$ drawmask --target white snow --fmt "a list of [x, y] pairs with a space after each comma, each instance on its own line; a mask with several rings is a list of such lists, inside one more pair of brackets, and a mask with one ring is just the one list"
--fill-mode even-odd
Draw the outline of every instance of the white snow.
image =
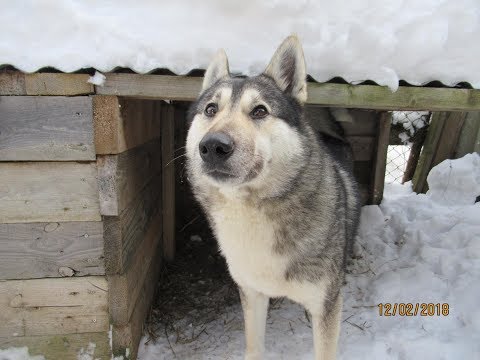
[[[480, 154], [470, 154], [459, 160], [446, 160], [433, 169], [428, 178], [430, 189], [426, 195], [412, 193], [411, 184], [387, 184], [384, 199], [380, 206], [366, 206], [362, 209], [361, 224], [355, 247], [357, 259], [351, 269], [344, 291], [343, 321], [339, 343], [339, 360], [406, 360], [411, 359], [434, 360], [480, 359], [480, 308], [477, 303], [480, 296], [480, 202], [474, 203], [480, 192]], [[177, 334], [161, 337], [154, 343], [145, 344], [146, 338], [142, 340], [138, 360], [169, 359], [242, 359], [244, 340], [241, 309], [239, 305], [225, 310], [212, 322], [191, 327], [191, 341], [176, 342]], [[313, 349], [310, 326], [301, 307], [285, 300], [276, 303], [271, 309], [267, 323], [267, 359], [313, 359]], [[447, 316], [379, 316], [378, 303], [421, 303], [448, 304], [449, 312]]]
[[94, 75], [95, 76], [88, 77], [90, 78], [86, 81], [89, 83], [91, 83], [98, 86], [103, 86], [106, 79], [106, 76], [103, 74], [97, 71], [96, 71]]
[[44, 356], [31, 356], [27, 347], [22, 347], [18, 348], [13, 347], [5, 349], [0, 349], [0, 360], [45, 360]]
[[421, 84], [437, 79], [450, 86], [467, 80], [476, 88], [480, 88], [480, 2], [476, 0], [371, 0], [353, 2], [346, 0], [293, 1], [289, 0], [240, 1], [209, 0], [197, 2], [184, 0], [170, 1], [139, 0], [135, 2], [127, 1], [24, 0], [2, 2], [0, 17], [0, 64], [10, 64], [28, 73], [47, 65], [68, 72], [90, 67], [106, 72], [118, 66], [130, 68], [142, 74], [157, 68], [167, 68], [178, 74], [184, 74], [195, 68], [205, 68], [215, 51], [221, 47], [226, 49], [233, 72], [249, 74], [262, 71], [281, 40], [292, 33], [297, 33], [303, 42], [309, 73], [318, 81], [322, 82], [339, 75], [353, 84], [369, 79], [393, 89], [397, 89], [399, 78], [414, 84]]

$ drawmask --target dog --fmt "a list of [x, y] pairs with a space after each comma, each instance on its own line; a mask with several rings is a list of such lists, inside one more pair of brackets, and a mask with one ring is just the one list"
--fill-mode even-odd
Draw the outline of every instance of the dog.
[[[186, 143], [187, 173], [195, 197], [204, 209], [232, 277], [238, 285], [244, 314], [246, 341], [245, 359], [263, 359], [266, 320], [270, 297], [286, 297], [304, 306], [311, 315], [316, 359], [335, 359], [339, 333], [342, 301], [341, 293], [347, 256], [355, 235], [359, 216], [359, 198], [356, 184], [352, 175], [351, 156], [342, 140], [315, 130], [304, 116], [303, 106], [307, 99], [306, 67], [302, 47], [296, 36], [290, 36], [279, 46], [264, 73], [253, 77], [231, 77], [225, 52], [220, 50], [206, 70], [200, 95], [189, 111], [190, 124]], [[331, 112], [315, 123], [334, 123]]]

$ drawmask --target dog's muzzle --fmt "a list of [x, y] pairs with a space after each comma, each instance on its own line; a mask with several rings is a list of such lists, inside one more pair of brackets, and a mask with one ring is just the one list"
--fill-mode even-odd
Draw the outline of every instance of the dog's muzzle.
[[234, 150], [234, 143], [232, 138], [224, 133], [220, 132], [206, 134], [199, 144], [199, 149], [202, 160], [206, 163], [214, 167], [222, 167], [224, 162], [231, 156]]

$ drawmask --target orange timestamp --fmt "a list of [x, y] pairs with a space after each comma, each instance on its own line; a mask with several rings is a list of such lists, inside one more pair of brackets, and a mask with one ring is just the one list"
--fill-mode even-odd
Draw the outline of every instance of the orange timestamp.
[[380, 303], [377, 305], [379, 312], [379, 316], [449, 316], [449, 303]]

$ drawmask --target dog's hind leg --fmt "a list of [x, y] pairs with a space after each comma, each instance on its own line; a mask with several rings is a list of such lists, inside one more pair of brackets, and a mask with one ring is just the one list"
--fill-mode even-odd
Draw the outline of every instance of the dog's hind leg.
[[340, 327], [342, 303], [342, 297], [340, 293], [338, 293], [335, 299], [322, 307], [321, 311], [311, 312], [312, 320], [313, 334], [315, 353], [315, 360], [332, 360], [336, 359], [337, 344], [340, 331]]
[[268, 297], [250, 288], [243, 287], [239, 287], [241, 300], [244, 316], [245, 329], [246, 347], [245, 360], [259, 360], [263, 358], [264, 350], [266, 321], [268, 309], [269, 299]]

